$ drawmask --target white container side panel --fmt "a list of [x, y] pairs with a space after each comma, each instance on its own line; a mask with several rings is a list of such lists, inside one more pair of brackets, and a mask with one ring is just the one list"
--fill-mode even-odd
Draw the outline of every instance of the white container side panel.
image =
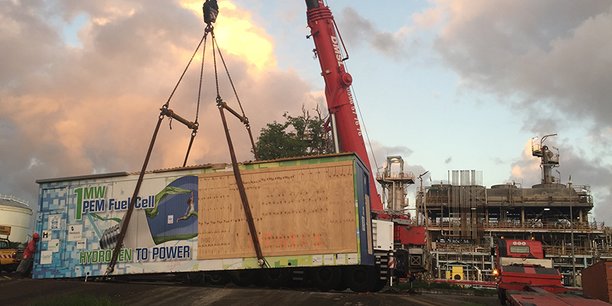
[[390, 251], [394, 249], [394, 226], [393, 222], [389, 221], [377, 220], [372, 220], [373, 225], [374, 249], [379, 250]]
[[[210, 205], [199, 201], [208, 190], [200, 186], [203, 177], [214, 171], [205, 168], [147, 174], [141, 188], [115, 269], [114, 275], [128, 274], [182, 272], [258, 268], [256, 256], [208, 256], [197, 246], [214, 245], [215, 241], [208, 241], [204, 235], [218, 235], [217, 231], [210, 233], [203, 229], [204, 223], [213, 224], [217, 219], [203, 218], [202, 212], [213, 213], [217, 211], [213, 208], [204, 209], [198, 205]], [[137, 174], [106, 178], [96, 178], [42, 183], [40, 189], [40, 214], [37, 226], [42, 238], [35, 259], [33, 278], [55, 278], [97, 276], [105, 273], [137, 180]], [[348, 238], [356, 241], [352, 244], [341, 244], [333, 248], [325, 248], [325, 240], [316, 240], [316, 245], [309, 242], [308, 246], [317, 248], [300, 253], [299, 244], [307, 241], [308, 237], [284, 237], [276, 234], [261, 239], [288, 239], [287, 245], [292, 247], [286, 254], [282, 252], [263, 249], [267, 260], [271, 267], [302, 267], [324, 265], [334, 265], [369, 264], [372, 260], [365, 244], [361, 242], [366, 234], [361, 225], [365, 201], [357, 201], [358, 196], [356, 191], [345, 206], [353, 208], [354, 218], [346, 214], [345, 219], [355, 221], [350, 225], [353, 234]], [[345, 157], [342, 161], [348, 161], [353, 169], [362, 170], [354, 161]], [[224, 210], [225, 218], [218, 221], [228, 222], [234, 217]], [[316, 191], [317, 196], [322, 197], [320, 192], [332, 194], [333, 189]], [[221, 210], [226, 202], [221, 200], [217, 204]], [[355, 181], [349, 177], [350, 186], [342, 186], [352, 188]], [[336, 233], [329, 233], [331, 241]], [[335, 169], [331, 174], [339, 176]]]

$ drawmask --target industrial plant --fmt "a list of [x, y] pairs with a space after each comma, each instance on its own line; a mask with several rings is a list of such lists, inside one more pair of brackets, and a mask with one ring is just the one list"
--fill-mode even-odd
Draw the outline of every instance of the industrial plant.
[[[482, 185], [482, 172], [473, 170], [450, 170], [448, 181], [423, 187], [421, 174], [421, 186], [417, 186], [416, 207], [416, 223], [426, 228], [426, 247], [421, 258], [411, 255], [410, 270], [422, 271], [433, 279], [476, 281], [494, 281], [496, 277], [495, 246], [500, 239], [534, 240], [542, 242], [545, 258], [550, 259], [563, 276], [564, 285], [581, 286], [581, 271], [602, 259], [612, 258], [612, 231], [602, 223], [590, 221], [588, 217], [594, 205], [589, 186], [571, 183], [563, 184], [552, 173], [553, 169], [559, 166], [559, 153], [545, 144], [546, 139], [555, 133], [538, 139], [532, 139], [532, 156], [541, 160], [541, 183], [528, 187], [512, 183], [501, 184], [488, 187]], [[402, 160], [400, 174], [391, 175], [387, 169], [377, 176], [383, 187], [383, 197], [390, 209], [403, 209], [406, 205], [404, 199], [406, 187], [415, 182], [415, 176], [410, 173], [404, 173]]]

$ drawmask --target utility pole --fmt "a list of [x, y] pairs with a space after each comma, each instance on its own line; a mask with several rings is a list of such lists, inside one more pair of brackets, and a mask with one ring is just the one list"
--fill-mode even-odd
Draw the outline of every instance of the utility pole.
[[[423, 183], [423, 176], [424, 176], [430, 171], [426, 171], [418, 176], [418, 178], [420, 181], [420, 186], [418, 195], [419, 201], [418, 201], [416, 209], [417, 225], [420, 223], [418, 221], [419, 217], [419, 206], [420, 206], [425, 205], [424, 196]], [[426, 207], [425, 206], [423, 207], [424, 223], [427, 228], [427, 214]]]
[[573, 272], [572, 283], [573, 287], [577, 287], [576, 278], [576, 274], [575, 255], [574, 234], [574, 230], [573, 209], [573, 205], [571, 201], [570, 202], [570, 219], [571, 241], [572, 249], [571, 247], [572, 253], [571, 251], [572, 257], [572, 274]]

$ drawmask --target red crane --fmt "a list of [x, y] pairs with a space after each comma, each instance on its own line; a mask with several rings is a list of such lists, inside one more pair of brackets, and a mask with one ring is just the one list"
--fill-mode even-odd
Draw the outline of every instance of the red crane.
[[[306, 0], [308, 25], [311, 30], [311, 36], [315, 44], [315, 53], [319, 60], [325, 84], [325, 91], [328, 108], [332, 123], [332, 128], [336, 149], [341, 152], [355, 152], [365, 164], [367, 168], [371, 170], [370, 164], [362, 134], [362, 132], [350, 87], [352, 83], [352, 77], [346, 70], [344, 63], [345, 58], [340, 48], [341, 38], [338, 33], [334, 19], [330, 10], [321, 0]], [[374, 175], [370, 175], [370, 193], [371, 207], [373, 211], [383, 211], [382, 202], [377, 192], [374, 180]]]

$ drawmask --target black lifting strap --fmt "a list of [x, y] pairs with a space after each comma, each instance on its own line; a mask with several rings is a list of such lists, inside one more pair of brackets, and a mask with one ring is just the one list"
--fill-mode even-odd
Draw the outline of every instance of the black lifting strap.
[[[225, 115], [224, 110], [227, 110], [243, 122], [248, 128], [248, 121], [245, 116], [242, 116], [228, 106], [222, 99], [220, 95], [218, 76], [217, 68], [216, 53], [223, 59], [220, 48], [216, 44], [214, 32], [211, 28], [214, 69], [217, 95], [216, 100], [226, 137], [231, 158], [233, 171], [247, 222], [250, 234], [257, 258], [259, 266], [263, 268], [269, 267], [269, 265], [264, 257], [259, 240], [258, 234], [244, 185], [240, 172], [232, 140]], [[229, 71], [224, 61], [224, 67], [229, 77]], [[234, 88], [232, 81], [230, 76], [230, 82]], [[235, 87], [233, 92], [236, 93]]]
[[[215, 22], [218, 12], [218, 8], [216, 0], [206, 0], [203, 6], [204, 21], [207, 25], [206, 32], [210, 31], [212, 38], [212, 48], [217, 98], [216, 97], [217, 106], [219, 110], [225, 133], [231, 158], [233, 171], [240, 196], [249, 230], [256, 254], [259, 266], [263, 268], [270, 267], [263, 255], [254, 221], [253, 215], [251, 211], [243, 181], [241, 176], [235, 152], [224, 111], [225, 109], [238, 118], [246, 126], [253, 148], [253, 152], [257, 158], [255, 147], [248, 119], [245, 115], [234, 85], [220, 50], [215, 39], [213, 23]], [[221, 59], [237, 100], [242, 111], [242, 115], [231, 108], [223, 101], [220, 95], [216, 56], [216, 50]]]
[[[204, 19], [207, 25], [202, 38], [165, 104], [161, 107], [158, 121], [154, 130], [144, 162], [137, 181], [136, 186], [127, 211], [122, 220], [120, 232], [118, 234], [111, 258], [106, 271], [106, 276], [113, 273], [127, 230], [134, 208], [154, 146], [162, 122], [165, 117], [179, 121], [192, 130], [191, 137], [183, 165], [185, 166], [195, 137], [199, 126], [198, 120], [203, 78], [205, 48], [207, 35], [211, 33], [213, 40], [212, 44], [217, 97], [217, 103], [221, 116], [230, 152], [234, 172], [246, 217], [258, 260], [258, 264], [262, 267], [269, 267], [262, 253], [252, 214], [243, 184], [224, 112], [225, 108], [240, 120], [246, 126], [256, 160], [257, 157], [248, 119], [245, 115], [234, 85], [220, 50], [217, 48], [242, 112], [242, 115], [229, 107], [220, 97], [215, 51], [215, 42], [213, 30], [213, 25], [218, 14], [218, 8], [216, 0], [206, 0], [203, 7]], [[194, 123], [175, 113], [170, 107], [170, 102], [190, 65], [203, 42], [201, 71], [196, 112]]]
[[200, 71], [200, 75], [198, 91], [195, 119], [193, 123], [195, 125], [192, 131], [190, 141], [188, 146], [183, 164], [183, 167], [185, 167], [187, 163], [190, 152], [196, 135], [198, 130], [199, 125], [198, 121], [202, 90], [203, 82], [204, 67], [206, 50], [206, 38], [208, 34], [212, 29], [210, 25], [206, 27], [204, 37], [204, 44], [202, 50], [202, 57]]
[[[241, 101], [238, 95], [232, 79], [223, 56], [218, 46], [214, 33], [212, 33], [213, 47], [213, 55], [215, 51], [214, 47], [216, 44], [218, 53], [222, 62], [228, 78], [241, 111], [241, 114], [231, 108], [224, 103], [224, 107], [243, 123], [248, 133], [249, 137], [251, 143], [252, 151], [256, 160], [259, 160], [254, 140], [250, 126], [249, 120], [246, 116], [245, 112], [242, 106]], [[216, 68], [216, 61], [215, 63], [215, 70]], [[217, 58], [213, 57], [215, 60]], [[218, 81], [217, 86], [218, 88]]]
[[[125, 237], [134, 208], [144, 177], [154, 146], [162, 121], [166, 116], [182, 123], [192, 130], [192, 136], [185, 159], [185, 163], [199, 125], [197, 121], [197, 114], [196, 112], [196, 122], [191, 122], [177, 114], [169, 108], [170, 102], [189, 67], [199, 49], [206, 40], [207, 34], [210, 32], [206, 30], [197, 47], [180, 77], [167, 100], [165, 104], [161, 107], [158, 121], [154, 130], [144, 162], [137, 181], [135, 189], [127, 210], [121, 222], [121, 228], [118, 234], [113, 250], [112, 256], [106, 271], [106, 275], [109, 275], [113, 273], [119, 254], [123, 245], [123, 241]], [[198, 100], [197, 112], [199, 111], [199, 95]]]

